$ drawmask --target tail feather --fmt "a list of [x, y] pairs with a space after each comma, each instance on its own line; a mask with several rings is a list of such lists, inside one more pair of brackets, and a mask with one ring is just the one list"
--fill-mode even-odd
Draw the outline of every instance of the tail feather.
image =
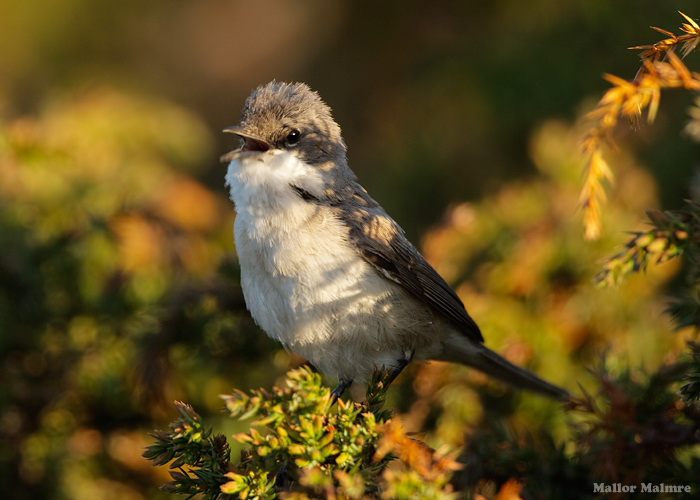
[[462, 336], [457, 337], [451, 337], [443, 342], [443, 351], [437, 360], [455, 362], [475, 368], [490, 376], [502, 381], [516, 388], [525, 389], [563, 401], [570, 401], [570, 395], [567, 391], [543, 380], [532, 373], [513, 364], [481, 344], [476, 343]]

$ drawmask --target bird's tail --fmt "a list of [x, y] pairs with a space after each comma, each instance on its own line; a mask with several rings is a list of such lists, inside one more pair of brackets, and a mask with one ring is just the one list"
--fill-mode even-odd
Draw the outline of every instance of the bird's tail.
[[570, 395], [567, 391], [543, 380], [530, 372], [512, 364], [480, 343], [476, 343], [460, 335], [450, 337], [443, 341], [443, 354], [436, 359], [444, 361], [455, 362], [475, 368], [516, 388], [526, 389], [563, 401], [569, 401]]

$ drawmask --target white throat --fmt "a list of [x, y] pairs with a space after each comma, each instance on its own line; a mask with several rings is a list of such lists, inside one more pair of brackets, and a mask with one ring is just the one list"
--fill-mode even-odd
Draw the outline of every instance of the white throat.
[[295, 187], [320, 197], [324, 183], [318, 170], [298, 159], [294, 154], [277, 149], [255, 155], [243, 155], [230, 162], [226, 177], [226, 184], [230, 190], [230, 196], [235, 205], [238, 213], [247, 212], [254, 216], [261, 217], [272, 215], [277, 212], [292, 210], [306, 204], [300, 197]]

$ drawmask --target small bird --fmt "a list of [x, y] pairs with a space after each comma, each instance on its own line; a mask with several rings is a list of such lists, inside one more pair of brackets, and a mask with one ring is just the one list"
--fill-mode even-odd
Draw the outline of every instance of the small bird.
[[226, 180], [237, 214], [234, 224], [235, 244], [241, 268], [241, 283], [247, 307], [258, 326], [288, 349], [304, 357], [322, 372], [338, 376], [338, 385], [331, 393], [335, 400], [354, 382], [366, 381], [378, 366], [389, 370], [392, 381], [411, 360], [435, 360], [455, 362], [470, 366], [517, 388], [528, 389], [566, 402], [569, 393], [514, 365], [484, 346], [482, 334], [457, 295], [405, 237], [402, 229], [364, 189], [347, 163], [345, 142], [327, 104], [304, 83], [284, 83], [273, 81], [254, 90], [245, 103], [240, 124], [223, 130], [241, 138], [241, 147], [221, 157], [223, 162], [229, 162]]

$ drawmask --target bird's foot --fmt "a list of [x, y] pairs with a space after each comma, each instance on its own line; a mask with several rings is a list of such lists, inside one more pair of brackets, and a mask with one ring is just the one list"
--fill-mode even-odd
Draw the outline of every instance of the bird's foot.
[[331, 393], [331, 405], [335, 403], [343, 394], [350, 386], [352, 384], [352, 380], [340, 379], [339, 378], [339, 382], [335, 389]]
[[391, 384], [395, 379], [412, 360], [413, 358], [413, 352], [409, 352], [411, 353], [406, 353], [405, 357], [396, 361], [398, 362], [392, 368], [389, 377], [387, 381], [387, 386]]

